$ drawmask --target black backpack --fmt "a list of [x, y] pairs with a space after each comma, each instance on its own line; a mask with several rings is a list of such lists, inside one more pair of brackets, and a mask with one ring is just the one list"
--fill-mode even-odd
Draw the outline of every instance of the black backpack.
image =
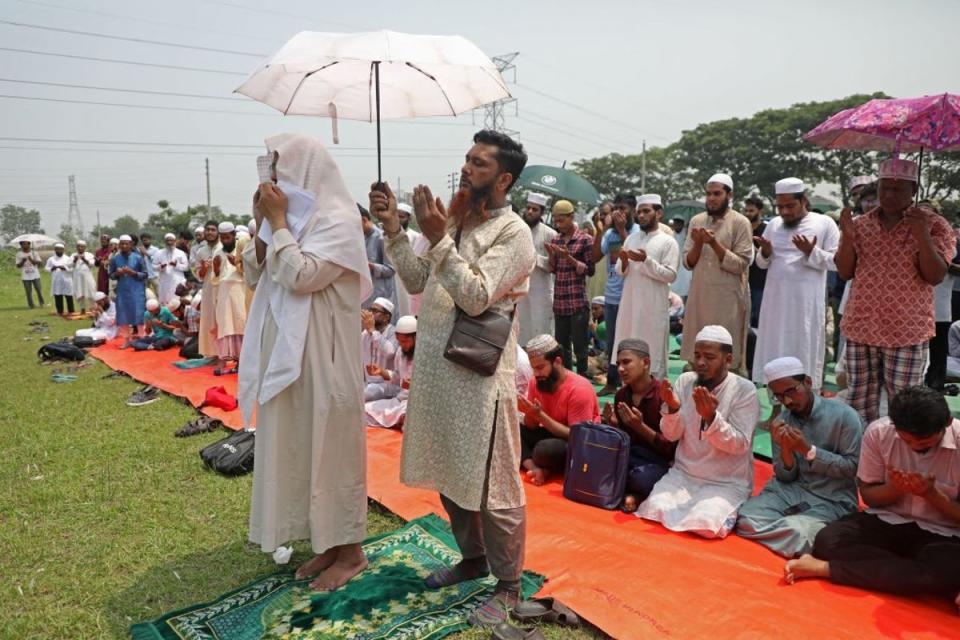
[[205, 466], [214, 471], [223, 475], [232, 476], [242, 475], [252, 471], [254, 466], [254, 458], [255, 438], [254, 431], [240, 430], [223, 439], [209, 445], [200, 450], [199, 454]]
[[86, 358], [86, 354], [82, 349], [67, 341], [59, 341], [46, 344], [39, 349], [37, 354], [39, 359], [44, 362], [53, 361], [73, 361], [78, 362], [82, 361]]
[[103, 339], [97, 339], [87, 336], [77, 336], [73, 338], [72, 343], [79, 348], [86, 349], [97, 347], [103, 345], [106, 341]]

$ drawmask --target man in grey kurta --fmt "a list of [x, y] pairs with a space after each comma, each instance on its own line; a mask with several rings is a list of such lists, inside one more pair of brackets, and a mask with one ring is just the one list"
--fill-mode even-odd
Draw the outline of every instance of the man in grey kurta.
[[524, 491], [519, 473], [520, 453], [515, 379], [516, 332], [511, 333], [493, 376], [485, 376], [443, 357], [444, 349], [459, 310], [474, 317], [489, 310], [509, 317], [518, 301], [528, 291], [528, 279], [536, 258], [529, 226], [510, 208], [506, 195], [527, 161], [522, 146], [500, 132], [482, 131], [477, 134], [462, 169], [460, 187], [447, 212], [426, 186], [414, 189], [413, 203], [419, 226], [431, 245], [423, 257], [415, 254], [397, 216], [395, 199], [389, 188], [370, 191], [371, 209], [383, 224], [387, 250], [408, 293], [424, 293], [418, 319], [418, 340], [408, 403], [401, 464], [401, 481], [411, 486], [438, 490], [464, 560], [451, 569], [441, 569], [427, 578], [427, 586], [438, 588], [491, 573], [499, 580], [494, 595], [470, 616], [471, 624], [492, 625], [504, 621], [518, 600], [524, 553], [525, 528]]
[[779, 419], [771, 425], [774, 476], [760, 494], [748, 500], [740, 509], [737, 530], [739, 535], [756, 541], [784, 557], [791, 558], [811, 551], [817, 532], [827, 524], [858, 508], [856, 477], [862, 432], [859, 416], [850, 406], [838, 400], [823, 398], [811, 391], [811, 379], [800, 360], [793, 357], [783, 357], [770, 362], [764, 368], [768, 386], [784, 407]]
[[[396, 272], [385, 250], [385, 244], [383, 232], [373, 224], [369, 211], [359, 205], [367, 259], [374, 288], [373, 293], [362, 303], [362, 308], [367, 309], [371, 306], [376, 298], [384, 298], [390, 301], [395, 307], [398, 302], [395, 280]], [[390, 325], [395, 324], [395, 320], [391, 319]]]

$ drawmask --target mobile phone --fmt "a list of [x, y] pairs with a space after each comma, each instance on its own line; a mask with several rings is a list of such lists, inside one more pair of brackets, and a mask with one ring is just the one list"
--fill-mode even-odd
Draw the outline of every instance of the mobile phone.
[[799, 503], [791, 506], [787, 508], [784, 512], [785, 515], [794, 515], [805, 512], [810, 509], [810, 505], [805, 500]]

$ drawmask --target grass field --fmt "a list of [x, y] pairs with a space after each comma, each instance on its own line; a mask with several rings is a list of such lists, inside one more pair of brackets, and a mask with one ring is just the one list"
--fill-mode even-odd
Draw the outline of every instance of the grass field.
[[[0, 251], [0, 340], [4, 355], [0, 369], [0, 486], [6, 487], [0, 497], [0, 638], [39, 639], [126, 638], [129, 625], [180, 607], [208, 600], [276, 569], [270, 557], [246, 543], [251, 476], [228, 479], [203, 470], [196, 452], [224, 434], [207, 434], [185, 439], [173, 438], [173, 432], [196, 415], [193, 409], [169, 397], [145, 407], [129, 408], [123, 402], [139, 385], [126, 377], [104, 378], [111, 370], [97, 362], [79, 371], [77, 382], [56, 384], [49, 379], [53, 367], [38, 365], [35, 353], [48, 334], [52, 340], [70, 334], [83, 323], [63, 321], [52, 315], [52, 307], [28, 311], [11, 255]], [[368, 518], [370, 535], [398, 528], [401, 520], [373, 503]], [[546, 637], [567, 639], [599, 637], [591, 628], [571, 631], [544, 626]], [[45, 335], [29, 333], [30, 320], [48, 320], [50, 331]], [[451, 636], [459, 640], [487, 638], [490, 632], [471, 631]], [[293, 563], [307, 559], [309, 548], [300, 542]]]

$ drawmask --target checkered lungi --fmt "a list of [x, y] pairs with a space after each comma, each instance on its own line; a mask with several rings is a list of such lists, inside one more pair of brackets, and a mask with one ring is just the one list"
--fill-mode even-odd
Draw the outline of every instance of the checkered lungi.
[[880, 417], [881, 388], [886, 389], [889, 402], [900, 389], [912, 386], [922, 385], [929, 360], [928, 342], [902, 347], [879, 347], [847, 340], [845, 355], [849, 391], [848, 402], [858, 413], [866, 426]]

